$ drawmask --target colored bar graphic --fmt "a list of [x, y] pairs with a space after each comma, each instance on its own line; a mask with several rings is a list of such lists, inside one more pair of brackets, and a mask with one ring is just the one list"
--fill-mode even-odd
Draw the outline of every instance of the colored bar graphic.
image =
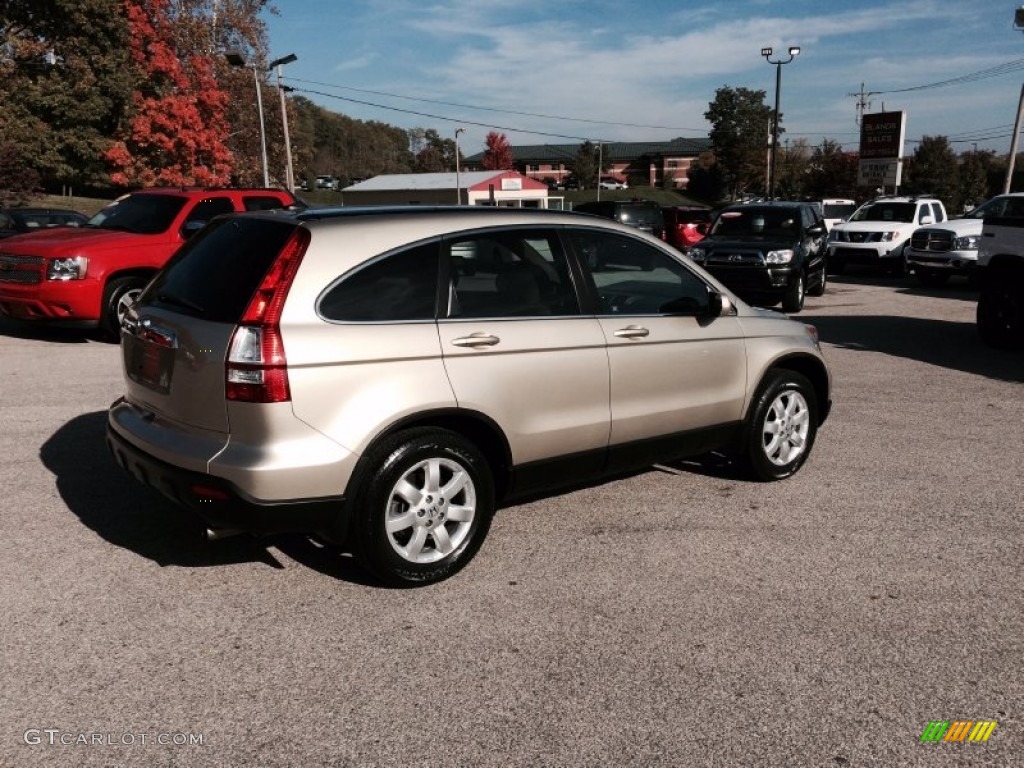
[[975, 727], [968, 738], [969, 741], [977, 741], [982, 742], [988, 740], [997, 723], [996, 721], [980, 721]]
[[946, 735], [944, 741], [963, 741], [966, 737], [970, 729], [973, 725], [973, 721], [954, 721]]
[[922, 734], [920, 742], [931, 742], [940, 741], [945, 734], [949, 726], [949, 721], [931, 721]]
[[983, 742], [988, 740], [997, 725], [997, 721], [930, 721], [920, 738], [920, 742], [962, 742], [966, 740], [973, 742]]

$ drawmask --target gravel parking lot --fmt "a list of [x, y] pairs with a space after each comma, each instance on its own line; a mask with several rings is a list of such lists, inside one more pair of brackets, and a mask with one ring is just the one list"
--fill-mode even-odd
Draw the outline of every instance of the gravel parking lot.
[[[974, 329], [975, 295], [959, 284], [928, 292], [905, 280], [855, 274], [833, 280], [823, 298], [810, 299], [801, 317], [817, 325], [835, 378], [835, 406], [806, 467], [791, 480], [769, 485], [740, 481], [716, 463], [674, 465], [500, 512], [480, 555], [454, 579], [422, 590], [386, 590], [367, 582], [348, 559], [300, 537], [203, 543], [189, 520], [116, 468], [103, 447], [105, 409], [121, 392], [118, 349], [73, 332], [37, 332], [0, 321], [0, 513], [3, 679], [0, 688], [0, 765], [9, 766], [600, 766], [1019, 766], [1024, 754], [1024, 552], [1021, 517], [1024, 494], [1024, 357], [986, 350]], [[998, 721], [986, 743], [920, 743], [924, 728], [934, 720]]]

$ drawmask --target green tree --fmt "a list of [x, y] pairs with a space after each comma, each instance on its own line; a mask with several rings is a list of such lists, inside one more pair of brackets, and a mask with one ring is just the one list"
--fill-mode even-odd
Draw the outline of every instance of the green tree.
[[414, 129], [409, 131], [411, 151], [414, 155], [414, 171], [419, 172], [450, 172], [455, 170], [455, 156], [456, 146], [454, 140], [442, 138], [435, 129]]
[[765, 91], [725, 86], [716, 90], [715, 97], [704, 116], [712, 125], [710, 137], [719, 166], [726, 183], [734, 197], [745, 191], [763, 188], [767, 167], [767, 137], [773, 110], [764, 104]]
[[570, 165], [571, 171], [581, 188], [596, 187], [599, 169], [598, 158], [598, 148], [594, 143], [588, 140], [583, 142], [580, 146]]
[[120, 0], [8, 0], [0, 5], [0, 137], [0, 145], [14, 146], [26, 169], [36, 172], [49, 186], [68, 184], [77, 186], [106, 184], [107, 178], [103, 154], [130, 107], [135, 80], [129, 65], [129, 33]]
[[841, 144], [834, 140], [824, 139], [820, 145], [813, 147], [806, 171], [803, 193], [808, 199], [839, 198], [856, 199], [859, 159], [856, 153], [844, 152]]
[[979, 151], [975, 150], [961, 154], [960, 159], [958, 197], [954, 202], [958, 206], [957, 211], [973, 208], [993, 195], [997, 191], [990, 188], [989, 179], [994, 163], [994, 153], [990, 151]]
[[924, 135], [904, 169], [903, 191], [910, 193], [935, 195], [941, 199], [949, 211], [956, 211], [961, 204], [959, 189], [959, 163], [947, 137]]
[[723, 201], [729, 195], [725, 178], [714, 154], [710, 152], [704, 152], [693, 162], [687, 171], [688, 181], [686, 191], [687, 195], [706, 201], [713, 204]]

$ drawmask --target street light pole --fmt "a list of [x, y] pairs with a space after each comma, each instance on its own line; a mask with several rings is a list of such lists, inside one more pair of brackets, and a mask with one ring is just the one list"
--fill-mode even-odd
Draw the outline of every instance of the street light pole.
[[458, 138], [461, 133], [465, 132], [465, 129], [461, 128], [457, 128], [454, 135], [455, 145], [455, 160], [456, 182], [456, 205], [461, 205], [461, 191], [460, 168], [460, 159]]
[[295, 185], [287, 115], [285, 91], [282, 85], [282, 65], [296, 61], [298, 57], [294, 54], [290, 54], [269, 63], [268, 70], [276, 69], [277, 86], [279, 91], [281, 105], [286, 157], [286, 186], [289, 192], [294, 192]]
[[270, 186], [268, 161], [264, 113], [261, 90], [256, 64], [249, 65], [239, 51], [228, 51], [224, 56], [231, 66], [238, 67], [251, 68], [253, 72], [257, 100], [259, 120], [263, 182], [265, 188]]
[[776, 82], [774, 112], [772, 135], [771, 154], [768, 195], [770, 200], [775, 198], [776, 176], [776, 165], [779, 129], [781, 78], [781, 66], [790, 62], [799, 54], [801, 49], [792, 45], [788, 50], [789, 58], [784, 60], [775, 60], [771, 58], [774, 50], [770, 47], [761, 48], [761, 55], [765, 57], [768, 63], [776, 66]]

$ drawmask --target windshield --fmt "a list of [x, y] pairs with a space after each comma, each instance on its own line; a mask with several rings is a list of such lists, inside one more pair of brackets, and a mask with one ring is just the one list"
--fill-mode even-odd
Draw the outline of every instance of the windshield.
[[717, 219], [710, 232], [711, 236], [768, 238], [792, 238], [798, 235], [800, 226], [798, 209], [790, 209], [760, 208], [747, 205], [741, 210], [726, 210]]
[[823, 208], [823, 218], [830, 219], [844, 219], [848, 217], [855, 211], [857, 206], [854, 202], [849, 204], [825, 204]]
[[851, 217], [850, 221], [873, 221], [914, 223], [917, 207], [915, 203], [901, 202], [879, 202], [864, 205]]
[[187, 198], [173, 195], [149, 194], [134, 194], [117, 201], [103, 209], [89, 220], [88, 226], [144, 234], [157, 234], [166, 231], [187, 202]]

